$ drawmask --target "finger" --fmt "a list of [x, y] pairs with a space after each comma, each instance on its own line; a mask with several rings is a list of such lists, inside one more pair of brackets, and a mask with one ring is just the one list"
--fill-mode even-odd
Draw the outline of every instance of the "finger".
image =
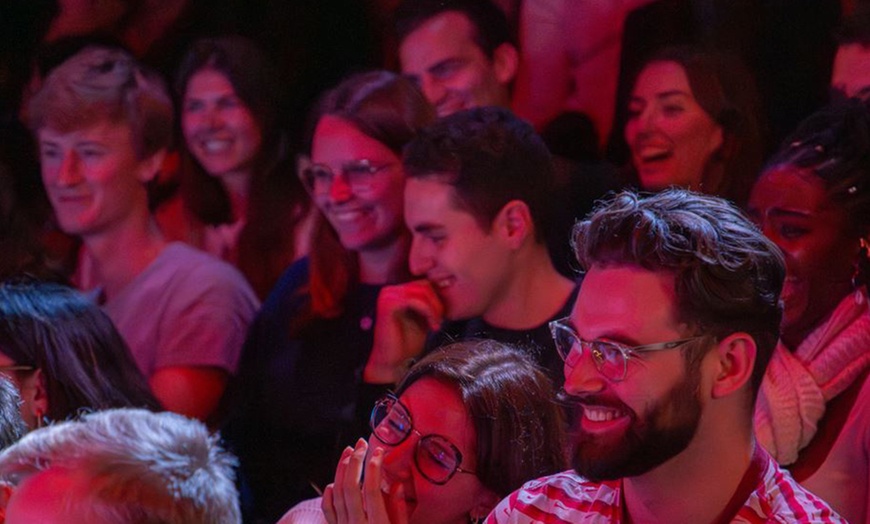
[[375, 523], [390, 522], [390, 520], [385, 501], [389, 496], [383, 493], [381, 489], [382, 476], [381, 471], [383, 460], [384, 452], [383, 448], [375, 448], [365, 466], [365, 478], [363, 488], [363, 493], [369, 522]]
[[363, 439], [359, 439], [350, 455], [347, 468], [341, 489], [346, 511], [350, 522], [365, 522], [366, 514], [361, 491], [362, 472], [368, 447], [367, 442]]
[[408, 517], [409, 513], [405, 496], [405, 486], [400, 484], [391, 498], [393, 505], [392, 503], [391, 524], [408, 524]]
[[338, 524], [338, 519], [334, 505], [334, 496], [333, 498], [334, 485], [331, 483], [325, 487], [322, 497], [321, 508], [326, 519], [329, 524]]
[[333, 501], [333, 505], [338, 523], [344, 523], [348, 520], [346, 504], [344, 499], [345, 493], [343, 488], [346, 476], [346, 472], [353, 449], [348, 446], [343, 451], [337, 467], [332, 490]]

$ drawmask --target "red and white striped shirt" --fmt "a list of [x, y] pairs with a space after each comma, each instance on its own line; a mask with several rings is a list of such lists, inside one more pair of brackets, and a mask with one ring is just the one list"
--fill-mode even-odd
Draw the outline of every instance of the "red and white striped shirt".
[[[608, 481], [597, 483], [586, 480], [571, 470], [529, 482], [500, 502], [487, 519], [485, 524], [608, 523], [624, 522], [622, 502], [622, 480]], [[823, 501], [802, 487], [765, 452], [758, 447], [755, 454], [758, 473], [750, 478], [754, 484], [747, 487], [748, 497], [726, 514], [725, 522], [753, 524], [771, 522], [806, 523], [847, 523]]]

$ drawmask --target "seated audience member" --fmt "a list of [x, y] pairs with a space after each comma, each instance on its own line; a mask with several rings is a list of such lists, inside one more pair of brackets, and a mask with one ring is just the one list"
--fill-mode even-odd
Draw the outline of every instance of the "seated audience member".
[[870, 112], [861, 101], [854, 99], [823, 108], [806, 119], [772, 158], [753, 189], [748, 210], [764, 232], [785, 254], [787, 274], [783, 291], [784, 312], [780, 340], [765, 375], [756, 408], [755, 425], [758, 438], [779, 463], [788, 466], [797, 481], [827, 501], [851, 523], [869, 523], [868, 494], [870, 487], [870, 383], [867, 379], [870, 368], [870, 315], [867, 292], [868, 264], [867, 238], [870, 233]]
[[445, 340], [485, 337], [529, 347], [554, 378], [561, 379], [562, 364], [553, 350], [547, 322], [567, 315], [574, 300], [575, 284], [555, 270], [543, 238], [551, 223], [553, 168], [549, 152], [532, 127], [503, 108], [485, 107], [455, 113], [426, 128], [405, 148], [404, 165], [409, 178], [405, 190], [405, 220], [414, 237], [409, 255], [411, 272], [423, 279], [386, 288], [379, 299], [374, 351], [365, 372], [367, 379], [379, 382], [397, 382], [405, 370], [406, 361], [421, 354], [428, 331], [439, 331], [429, 346], [436, 346]]
[[280, 95], [274, 67], [253, 43], [239, 36], [197, 40], [186, 53], [176, 80], [181, 126], [188, 154], [181, 169], [181, 200], [170, 200], [163, 213], [167, 219], [175, 212], [175, 224], [169, 224], [167, 233], [237, 265], [260, 297], [264, 297], [273, 286], [282, 272], [295, 260], [306, 254], [311, 213], [310, 200], [295, 172], [286, 134], [278, 125]]
[[363, 372], [372, 347], [375, 306], [384, 285], [408, 281], [407, 258], [410, 238], [403, 221], [403, 194], [405, 176], [400, 157], [403, 146], [434, 118], [433, 109], [411, 82], [393, 73], [373, 72], [352, 76], [327, 93], [313, 110], [309, 157], [300, 159], [300, 175], [320, 212], [310, 255], [291, 266], [280, 279], [251, 328], [245, 347], [239, 408], [226, 432], [241, 460], [241, 480], [249, 485], [252, 517], [273, 523], [293, 504], [316, 494], [330, 479], [344, 443], [365, 435], [368, 406], [389, 384], [370, 385]]
[[504, 12], [489, 0], [406, 0], [396, 8], [395, 14], [401, 72], [416, 83], [441, 117], [469, 108], [494, 105], [506, 107], [510, 106], [510, 86], [516, 74], [518, 65], [518, 51], [511, 39], [508, 23]]
[[740, 63], [725, 56], [689, 47], [666, 48], [652, 56], [637, 76], [627, 107], [627, 120], [624, 130], [625, 138], [630, 149], [633, 175], [641, 189], [654, 191], [676, 186], [726, 198], [741, 206], [745, 205], [753, 182], [761, 164], [764, 147], [760, 124], [760, 106], [752, 77]]
[[22, 401], [18, 390], [11, 380], [9, 380], [4, 376], [0, 375], [0, 450], [5, 449], [19, 440], [28, 430], [27, 426], [22, 418], [19, 407]]
[[576, 415], [571, 433], [573, 470], [529, 482], [501, 502], [487, 518], [487, 523], [642, 522], [671, 523], [740, 522], [845, 522], [822, 501], [802, 488], [753, 440], [752, 415], [756, 392], [776, 342], [782, 311], [778, 301], [786, 266], [780, 251], [753, 226], [736, 207], [722, 199], [681, 190], [667, 190], [644, 199], [625, 191], [602, 205], [575, 228], [574, 245], [585, 276], [571, 316], [551, 324], [558, 351], [565, 360], [564, 399], [574, 405]]
[[39, 144], [43, 182], [62, 230], [81, 237], [100, 287], [92, 292], [128, 343], [134, 358], [158, 400], [167, 409], [205, 420], [215, 416], [228, 379], [235, 371], [245, 332], [259, 302], [241, 274], [230, 266], [181, 243], [167, 243], [148, 210], [146, 185], [156, 176], [170, 142], [172, 126], [172, 104], [159, 78], [122, 51], [105, 47], [87, 47], [53, 70], [30, 102], [29, 124]]
[[628, 12], [653, 0], [622, 0], [603, 2], [584, 0], [525, 0], [521, 5], [520, 28], [520, 58], [513, 107], [519, 116], [526, 118], [543, 133], [550, 123], [560, 115], [581, 114], [589, 118], [595, 131], [592, 145], [602, 145], [610, 133], [614, 115], [619, 74], [623, 25]]
[[157, 413], [134, 409], [114, 409], [86, 415], [79, 420], [57, 423], [30, 433], [0, 455], [0, 479], [16, 485], [6, 507], [6, 524], [65, 524], [70, 523], [117, 524], [137, 524], [147, 522], [174, 524], [232, 524], [241, 522], [237, 494], [233, 481], [234, 458], [219, 447], [217, 440], [201, 422], [168, 412]]
[[863, 90], [870, 88], [870, 6], [863, 3], [856, 6], [855, 12], [845, 19], [838, 33], [838, 45], [833, 64], [830, 84], [833, 89], [848, 97], [856, 96]]
[[360, 438], [355, 447], [346, 447], [336, 471], [335, 482], [326, 488], [323, 499], [305, 501], [286, 514], [279, 524], [313, 524], [366, 521], [383, 522], [474, 522], [482, 520], [500, 499], [530, 479], [560, 471], [565, 465], [562, 417], [554, 399], [551, 382], [524, 352], [491, 340], [459, 342], [433, 352], [411, 368], [393, 395], [386, 396], [375, 405], [370, 421], [372, 433], [368, 443]]
[[23, 402], [21, 408], [23, 418], [30, 428], [40, 427], [47, 421], [65, 420], [82, 411], [126, 407], [135, 407], [159, 410], [160, 405], [151, 392], [145, 378], [137, 367], [126, 344], [106, 314], [78, 291], [58, 284], [37, 282], [11, 281], [0, 284], [0, 372], [5, 373], [20, 390]]

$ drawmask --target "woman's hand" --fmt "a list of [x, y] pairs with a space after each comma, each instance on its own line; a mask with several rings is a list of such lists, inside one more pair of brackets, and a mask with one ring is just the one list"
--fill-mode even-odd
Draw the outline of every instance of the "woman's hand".
[[[334, 482], [326, 487], [323, 494], [322, 509], [327, 520], [331, 524], [407, 524], [407, 512], [401, 486], [396, 493], [386, 494], [381, 490], [384, 449], [377, 446], [367, 459], [368, 443], [361, 438], [354, 448], [346, 447], [337, 466]], [[362, 474], [365, 470], [364, 480]]]

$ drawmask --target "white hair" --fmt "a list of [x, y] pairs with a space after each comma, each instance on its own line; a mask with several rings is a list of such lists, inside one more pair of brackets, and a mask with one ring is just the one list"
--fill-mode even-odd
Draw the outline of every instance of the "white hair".
[[0, 455], [0, 478], [17, 484], [31, 475], [57, 466], [87, 476], [90, 498], [64, 501], [69, 506], [89, 512], [94, 521], [130, 524], [138, 523], [189, 524], [235, 524], [241, 522], [238, 497], [234, 482], [235, 458], [218, 445], [218, 435], [210, 434], [205, 424], [171, 412], [154, 413], [146, 410], [125, 408], [108, 410], [85, 415], [78, 420], [57, 423], [30, 433]]

